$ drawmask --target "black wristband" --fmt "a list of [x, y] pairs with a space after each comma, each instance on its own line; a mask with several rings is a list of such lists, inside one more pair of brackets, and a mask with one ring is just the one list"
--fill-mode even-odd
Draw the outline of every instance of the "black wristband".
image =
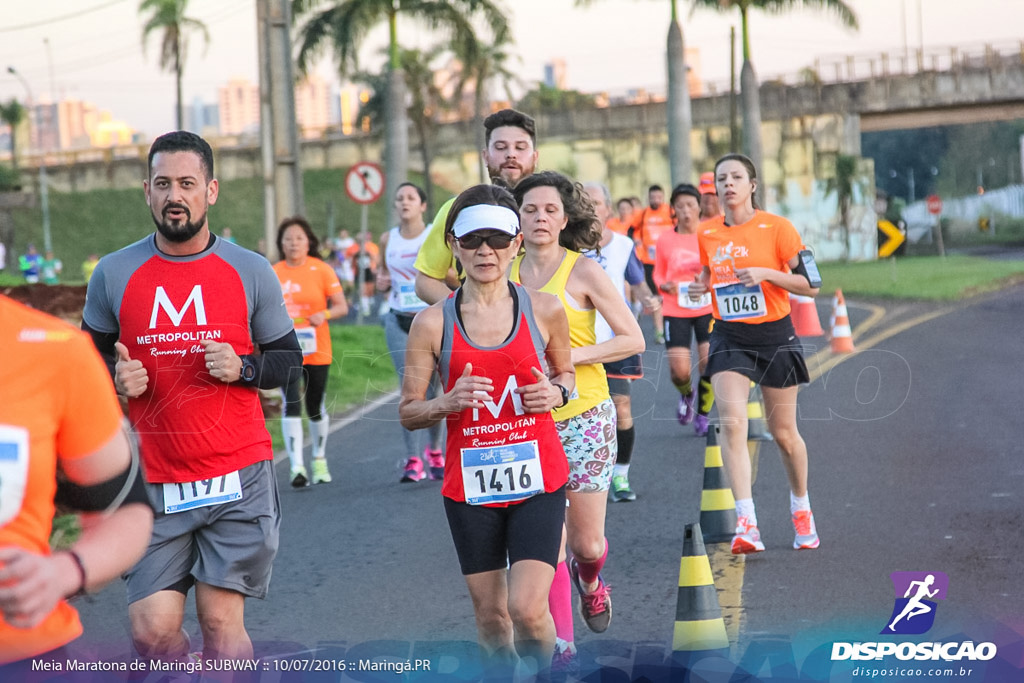
[[552, 386], [556, 387], [560, 390], [562, 398], [562, 403], [556, 408], [561, 408], [567, 405], [569, 401], [570, 394], [566, 387], [558, 383], [552, 383]]
[[67, 549], [62, 551], [69, 555], [75, 564], [78, 570], [80, 581], [78, 589], [73, 593], [67, 596], [66, 599], [73, 599], [86, 594], [86, 588], [87, 580], [85, 568], [82, 560], [79, 554], [74, 549]]

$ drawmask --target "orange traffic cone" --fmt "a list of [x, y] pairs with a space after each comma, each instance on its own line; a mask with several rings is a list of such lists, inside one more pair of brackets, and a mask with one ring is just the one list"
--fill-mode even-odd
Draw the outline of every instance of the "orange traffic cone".
[[834, 309], [831, 334], [831, 352], [836, 353], [849, 353], [855, 351], [850, 324], [844, 297], [840, 289], [837, 289], [833, 304]]
[[825, 333], [822, 329], [813, 297], [799, 296], [790, 293], [791, 317], [797, 337], [809, 337], [820, 336]]

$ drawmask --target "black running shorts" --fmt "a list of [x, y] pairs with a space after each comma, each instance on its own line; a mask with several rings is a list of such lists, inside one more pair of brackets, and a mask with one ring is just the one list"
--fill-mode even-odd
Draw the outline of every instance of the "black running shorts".
[[444, 498], [445, 509], [463, 576], [503, 569], [523, 560], [538, 560], [557, 568], [566, 503], [565, 485], [550, 493], [541, 493], [522, 502], [503, 507], [477, 506]]

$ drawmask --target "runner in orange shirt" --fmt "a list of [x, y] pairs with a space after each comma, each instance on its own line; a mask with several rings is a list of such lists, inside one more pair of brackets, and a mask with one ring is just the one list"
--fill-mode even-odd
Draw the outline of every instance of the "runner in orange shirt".
[[796, 414], [798, 385], [809, 382], [809, 374], [790, 318], [789, 293], [813, 297], [821, 286], [813, 262], [804, 263], [802, 239], [787, 219], [761, 211], [755, 204], [756, 171], [752, 162], [741, 154], [728, 154], [715, 163], [717, 190], [724, 206], [724, 215], [702, 223], [697, 234], [703, 268], [687, 291], [694, 300], [711, 291], [714, 320], [708, 366], [722, 424], [722, 457], [732, 485], [738, 520], [731, 553], [740, 554], [763, 551], [751, 490], [751, 466], [747, 445], [747, 404], [751, 380], [762, 387], [769, 430], [778, 445], [791, 490], [790, 498], [796, 550], [818, 548], [819, 540], [809, 502], [807, 448], [797, 428]]
[[617, 216], [610, 216], [605, 225], [614, 232], [624, 235], [628, 235], [631, 225], [632, 218], [634, 213], [632, 202], [626, 197], [622, 197], [616, 203]]
[[[138, 461], [121, 426], [121, 413], [107, 370], [88, 336], [63, 322], [0, 296], [0, 357], [0, 392], [5, 397], [0, 403], [0, 680], [27, 680], [33, 668], [29, 658], [63, 662], [67, 657], [62, 649], [82, 633], [82, 625], [68, 598], [98, 588], [132, 566], [142, 555], [149, 540], [153, 519]], [[100, 512], [82, 518], [83, 534], [68, 550], [51, 551], [49, 542], [56, 498], [57, 503], [79, 511]]]
[[[632, 237], [637, 246], [637, 254], [644, 268], [645, 278], [651, 291], [657, 294], [658, 290], [653, 278], [657, 242], [661, 235], [673, 229], [674, 223], [671, 206], [663, 202], [665, 198], [663, 188], [658, 185], [651, 185], [648, 191], [649, 206], [635, 213], [631, 223]], [[654, 324], [656, 343], [664, 343], [663, 322], [663, 315], [660, 308], [652, 312], [652, 320]]]
[[698, 188], [700, 193], [700, 220], [703, 221], [721, 215], [721, 209], [715, 185], [714, 173], [712, 171], [701, 174]]
[[313, 446], [311, 464], [313, 484], [332, 482], [325, 455], [329, 421], [324, 404], [325, 391], [332, 359], [332, 344], [327, 320], [347, 316], [348, 306], [339, 280], [333, 269], [319, 258], [319, 242], [308, 221], [298, 215], [281, 221], [277, 234], [277, 249], [284, 259], [273, 266], [281, 284], [284, 303], [293, 322], [303, 355], [301, 381], [304, 391], [300, 391], [300, 375], [292, 371], [283, 389], [285, 401], [282, 431], [291, 466], [290, 479], [293, 488], [302, 488], [310, 482], [304, 463], [303, 446], [302, 403], [304, 394]]

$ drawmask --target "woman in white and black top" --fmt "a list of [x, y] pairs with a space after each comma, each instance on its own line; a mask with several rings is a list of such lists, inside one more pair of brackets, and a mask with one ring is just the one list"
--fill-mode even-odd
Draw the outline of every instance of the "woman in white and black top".
[[[381, 250], [384, 256], [383, 267], [377, 271], [377, 291], [388, 292], [390, 310], [384, 317], [386, 343], [400, 379], [404, 374], [405, 354], [410, 326], [415, 315], [428, 306], [415, 294], [415, 259], [428, 233], [428, 227], [424, 222], [424, 214], [427, 208], [425, 192], [414, 184], [406, 182], [399, 186], [394, 199], [400, 223], [381, 237]], [[439, 480], [443, 477], [445, 459], [441, 447], [441, 427], [439, 422], [428, 430], [429, 441], [421, 456], [419, 452], [418, 437], [415, 432], [402, 428], [406, 458], [401, 482], [416, 482], [428, 477]], [[433, 384], [427, 398], [433, 398], [434, 390]]]

